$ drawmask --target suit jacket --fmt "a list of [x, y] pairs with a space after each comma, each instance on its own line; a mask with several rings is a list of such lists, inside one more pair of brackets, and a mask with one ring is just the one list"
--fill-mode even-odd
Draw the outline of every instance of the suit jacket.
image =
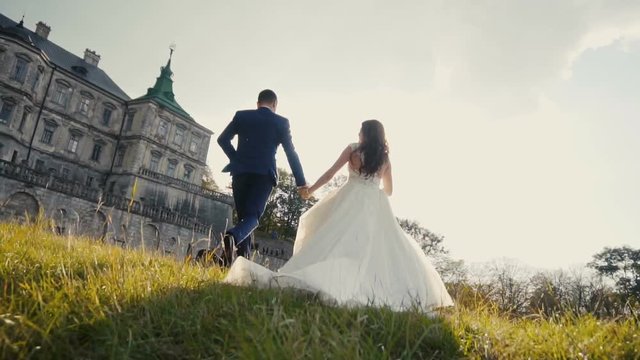
[[[245, 173], [265, 174], [270, 176], [275, 184], [277, 184], [278, 176], [275, 157], [278, 146], [282, 145], [286, 155], [297, 186], [306, 185], [302, 167], [292, 142], [289, 121], [285, 118], [276, 114], [266, 107], [261, 107], [256, 110], [250, 110], [238, 111], [232, 120], [218, 137], [217, 141], [231, 162], [223, 168], [222, 172], [230, 172], [232, 176]], [[238, 136], [237, 150], [230, 144], [234, 136]]]

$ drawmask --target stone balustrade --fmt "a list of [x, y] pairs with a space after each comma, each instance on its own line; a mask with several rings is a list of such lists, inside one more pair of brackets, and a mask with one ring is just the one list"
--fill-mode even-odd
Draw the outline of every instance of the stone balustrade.
[[142, 176], [154, 179], [166, 184], [172, 184], [191, 192], [202, 196], [234, 206], [234, 202], [232, 197], [226, 194], [211, 190], [195, 184], [163, 174], [141, 167], [138, 172]]
[[[191, 216], [169, 208], [149, 205], [119, 195], [108, 193], [103, 193], [102, 189], [88, 187], [82, 184], [39, 172], [28, 167], [3, 160], [0, 160], [0, 176], [17, 180], [31, 186], [37, 186], [68, 195], [90, 201], [99, 206], [113, 207], [125, 211], [150, 218], [154, 221], [168, 223], [191, 229], [202, 234], [209, 234], [210, 226], [198, 222]], [[210, 191], [209, 197], [229, 204], [234, 202], [230, 196], [204, 189], [197, 193], [206, 196], [204, 190]], [[152, 174], [163, 175], [151, 172], [147, 172]], [[197, 185], [189, 184], [195, 187]]]

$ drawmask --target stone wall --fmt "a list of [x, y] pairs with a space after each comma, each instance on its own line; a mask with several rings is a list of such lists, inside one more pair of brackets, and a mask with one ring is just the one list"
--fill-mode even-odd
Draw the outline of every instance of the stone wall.
[[88, 188], [76, 183], [64, 182], [57, 178], [37, 173], [31, 169], [6, 162], [0, 160], [0, 222], [15, 219], [22, 220], [43, 215], [53, 220], [55, 231], [62, 235], [83, 235], [98, 239], [118, 246], [133, 248], [143, 247], [151, 251], [158, 251], [182, 260], [191, 252], [203, 246], [214, 246], [219, 243], [220, 235], [224, 230], [217, 225], [231, 220], [232, 206], [222, 202], [217, 203], [217, 218], [208, 223], [200, 223], [189, 217], [168, 209], [146, 206], [137, 201], [102, 193], [97, 189]]
[[[52, 230], [61, 235], [75, 235], [84, 236], [125, 248], [143, 248], [149, 251], [156, 251], [181, 261], [188, 256], [194, 259], [204, 254], [210, 249], [219, 248], [222, 235], [227, 227], [231, 226], [232, 208], [228, 198], [218, 200], [195, 195], [195, 200], [207, 204], [199, 206], [208, 211], [208, 217], [187, 215], [164, 207], [153, 206], [121, 196], [103, 193], [98, 189], [87, 187], [81, 184], [65, 181], [52, 175], [39, 173], [30, 168], [5, 161], [0, 161], [0, 221], [33, 219], [39, 216], [44, 216], [52, 220]], [[254, 249], [253, 260], [273, 270], [280, 268], [292, 256], [293, 244], [289, 242], [265, 237], [257, 237], [254, 241]], [[200, 222], [201, 218], [209, 221]]]

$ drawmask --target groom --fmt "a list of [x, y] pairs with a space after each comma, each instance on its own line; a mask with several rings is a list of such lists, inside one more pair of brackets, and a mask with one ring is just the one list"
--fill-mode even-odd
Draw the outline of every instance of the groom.
[[[218, 143], [231, 162], [222, 171], [231, 172], [233, 195], [239, 222], [224, 234], [224, 264], [229, 267], [233, 259], [233, 247], [237, 248], [237, 256], [249, 257], [251, 248], [250, 235], [257, 226], [273, 187], [277, 184], [278, 176], [275, 158], [277, 147], [282, 144], [298, 188], [299, 195], [306, 198], [308, 190], [301, 165], [293, 144], [288, 120], [276, 114], [277, 96], [273, 91], [267, 89], [259, 93], [256, 110], [238, 111], [234, 117], [217, 139]], [[230, 143], [234, 136], [238, 138], [237, 149]]]

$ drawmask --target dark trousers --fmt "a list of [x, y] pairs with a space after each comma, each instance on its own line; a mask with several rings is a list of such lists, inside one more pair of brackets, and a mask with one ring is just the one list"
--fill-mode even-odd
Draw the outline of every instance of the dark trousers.
[[269, 175], [255, 174], [248, 173], [244, 174], [233, 175], [232, 182], [233, 195], [238, 219], [238, 223], [232, 228], [227, 231], [235, 238], [238, 256], [249, 257], [251, 248], [251, 234], [259, 224], [259, 220], [265, 209], [269, 197], [274, 186], [273, 181]]

